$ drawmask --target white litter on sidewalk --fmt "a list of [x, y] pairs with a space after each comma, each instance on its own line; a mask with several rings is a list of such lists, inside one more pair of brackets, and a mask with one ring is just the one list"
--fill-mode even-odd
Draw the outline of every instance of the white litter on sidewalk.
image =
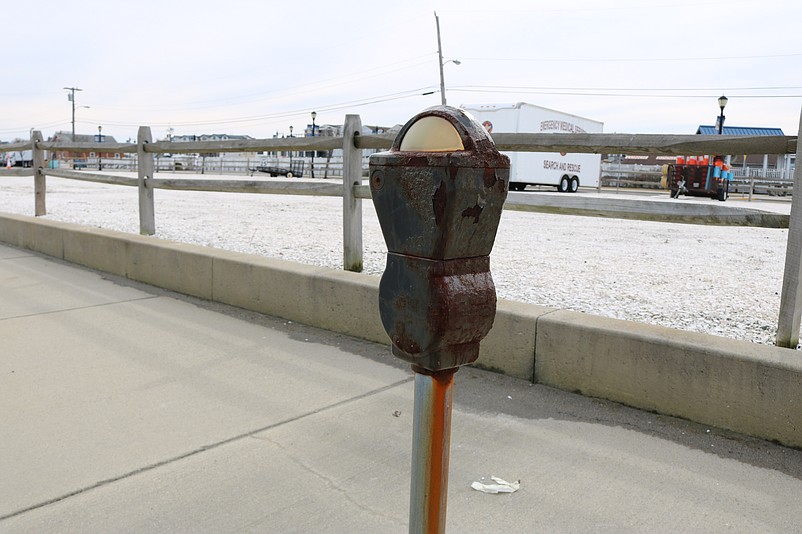
[[489, 494], [508, 493], [514, 493], [520, 489], [520, 481], [512, 482], [508, 482], [498, 477], [492, 476], [491, 480], [495, 483], [491, 484], [487, 484], [476, 481], [471, 484], [471, 488], [478, 491]]

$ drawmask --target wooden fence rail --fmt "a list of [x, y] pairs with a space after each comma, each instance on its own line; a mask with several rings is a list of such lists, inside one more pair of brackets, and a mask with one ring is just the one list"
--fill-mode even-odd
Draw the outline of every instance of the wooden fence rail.
[[[395, 134], [362, 134], [359, 115], [346, 115], [343, 136], [182, 142], [152, 140], [150, 128], [140, 127], [136, 143], [84, 143], [43, 141], [40, 132], [34, 130], [29, 141], [2, 145], [4, 150], [33, 150], [34, 164], [31, 169], [0, 170], [0, 175], [34, 176], [35, 216], [46, 215], [45, 176], [138, 187], [139, 197], [140, 233], [152, 236], [155, 232], [154, 189], [332, 196], [343, 196], [343, 269], [360, 272], [362, 268], [362, 200], [371, 198], [369, 187], [363, 184], [363, 149], [388, 149], [395, 138]], [[571, 195], [534, 196], [510, 192], [504, 209], [696, 224], [734, 225], [790, 228], [789, 232], [778, 328], [777, 346], [797, 347], [802, 316], [802, 200], [802, 169], [797, 163], [794, 175], [793, 197], [790, 217], [752, 210], [713, 205], [619, 201], [585, 199]], [[798, 163], [801, 154], [797, 136], [650, 135], [646, 134], [527, 134], [497, 133], [492, 136], [498, 149], [504, 151], [683, 155], [694, 154], [796, 154]], [[341, 149], [343, 153], [343, 185], [292, 181], [167, 179], [155, 178], [154, 154], [305, 151]], [[127, 178], [98, 173], [45, 168], [45, 151], [86, 152], [96, 151], [136, 154], [138, 178]]]

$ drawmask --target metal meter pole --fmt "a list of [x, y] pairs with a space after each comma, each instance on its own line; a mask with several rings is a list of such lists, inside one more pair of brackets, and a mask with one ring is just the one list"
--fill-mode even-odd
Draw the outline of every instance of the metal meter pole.
[[457, 369], [479, 358], [479, 345], [492, 326], [496, 309], [496, 294], [490, 271], [489, 255], [493, 245], [509, 183], [509, 158], [497, 151], [485, 128], [461, 110], [441, 105], [418, 114], [403, 126], [389, 151], [370, 155], [371, 195], [387, 246], [387, 263], [379, 285], [379, 311], [383, 325], [391, 340], [393, 355], [412, 364], [415, 377], [412, 466], [409, 533], [441, 534], [445, 532], [453, 384]]
[[415, 369], [415, 378], [411, 488], [410, 496], [409, 533], [421, 534], [445, 532], [452, 405], [452, 392], [454, 375], [458, 368], [435, 372], [428, 372], [422, 368]]

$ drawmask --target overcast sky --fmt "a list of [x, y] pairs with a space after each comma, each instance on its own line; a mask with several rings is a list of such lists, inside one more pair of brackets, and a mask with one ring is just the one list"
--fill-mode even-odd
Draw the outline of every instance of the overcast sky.
[[0, 140], [27, 139], [32, 128], [41, 130], [46, 139], [58, 130], [71, 131], [71, 108], [64, 87], [76, 87], [76, 133], [95, 134], [98, 126], [121, 142], [135, 137], [139, 125], [151, 126], [154, 139], [164, 139], [171, 128], [174, 134], [245, 134], [258, 138], [302, 132], [316, 110], [316, 124], [341, 124], [346, 114], [359, 114], [364, 125], [393, 126], [440, 101], [435, 10], [439, 16], [444, 58], [447, 62], [444, 71], [449, 105], [526, 102], [602, 121], [606, 132], [692, 134], [700, 124], [714, 124], [719, 111], [716, 99], [725, 93], [727, 126], [781, 127], [786, 135], [797, 135], [802, 99], [802, 3], [798, 0], [564, 0], [547, 2], [539, 0], [408, 0], [215, 1], [141, 0], [131, 3], [88, 0], [42, 1], [4, 13], [0, 39], [5, 54], [0, 125]]

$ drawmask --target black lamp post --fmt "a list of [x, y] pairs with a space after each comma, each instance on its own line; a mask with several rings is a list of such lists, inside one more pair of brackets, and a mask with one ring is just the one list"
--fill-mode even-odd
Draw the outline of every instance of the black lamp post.
[[[98, 171], [102, 170], [102, 156], [100, 148], [98, 148]], [[98, 143], [102, 143], [102, 126], [98, 125]]]
[[[316, 115], [317, 115], [315, 111], [311, 111], [312, 125], [312, 137], [315, 137], [315, 123]], [[315, 179], [314, 178], [314, 162], [315, 152], [314, 147], [313, 147], [311, 159], [311, 178]]]
[[[290, 163], [290, 174], [292, 174], [293, 167], [292, 166], [292, 156], [293, 154], [292, 147], [290, 147], [289, 155]], [[293, 136], [293, 126], [289, 126], [289, 137], [292, 138]]]
[[723, 126], [725, 118], [724, 113], [724, 109], [729, 99], [723, 95], [718, 98], [718, 103], [720, 108], [719, 127], [719, 135], [723, 135]]

